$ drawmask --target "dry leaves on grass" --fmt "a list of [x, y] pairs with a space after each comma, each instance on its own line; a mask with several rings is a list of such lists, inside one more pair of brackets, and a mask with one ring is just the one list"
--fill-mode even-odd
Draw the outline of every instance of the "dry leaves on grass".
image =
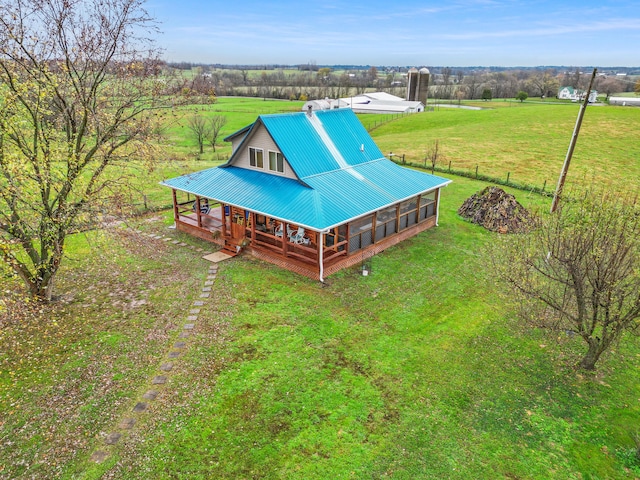
[[59, 476], [79, 458], [91, 451], [129, 408], [141, 385], [145, 383], [165, 351], [167, 342], [177, 328], [175, 319], [185, 312], [186, 299], [198, 288], [200, 282], [193, 273], [203, 261], [191, 253], [169, 248], [165, 242], [115, 228], [109, 232], [87, 232], [85, 244], [74, 248], [64, 263], [56, 284], [57, 303], [45, 304], [30, 302], [16, 282], [2, 281], [2, 308], [0, 312], [0, 340], [3, 346], [0, 356], [0, 368], [8, 380], [0, 383], [0, 410], [4, 413], [0, 429], [0, 476], [54, 478]]

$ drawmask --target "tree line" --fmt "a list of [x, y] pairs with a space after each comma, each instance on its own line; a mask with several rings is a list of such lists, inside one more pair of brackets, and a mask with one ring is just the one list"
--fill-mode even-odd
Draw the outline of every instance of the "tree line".
[[[208, 65], [199, 65], [187, 70], [192, 74], [187, 88], [194, 94], [201, 95], [214, 94], [226, 96], [246, 96], [281, 99], [304, 100], [323, 98], [341, 98], [361, 94], [367, 91], [384, 91], [401, 97], [405, 96], [408, 69], [404, 67], [366, 67], [361, 69], [353, 68], [336, 70], [330, 67], [286, 69], [282, 68], [265, 68], [260, 70], [244, 66], [224, 68]], [[586, 89], [589, 79], [589, 71], [579, 69], [563, 70], [555, 68], [537, 69], [532, 68], [520, 69], [464, 68], [441, 67], [431, 69], [429, 97], [446, 100], [470, 100], [481, 99], [486, 91], [491, 91], [491, 98], [514, 98], [522, 91], [529, 97], [556, 97], [561, 87], [568, 86], [578, 89]], [[597, 76], [594, 87], [597, 91], [608, 96], [615, 93], [633, 91], [636, 83], [625, 76], [619, 76], [613, 73]], [[187, 72], [182, 64], [166, 64], [167, 72]]]

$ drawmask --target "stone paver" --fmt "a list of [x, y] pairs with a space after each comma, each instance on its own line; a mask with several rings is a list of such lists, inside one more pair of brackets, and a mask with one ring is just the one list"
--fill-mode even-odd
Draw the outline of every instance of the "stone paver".
[[92, 454], [91, 459], [94, 463], [101, 463], [108, 458], [108, 453], [99, 449]]
[[134, 405], [133, 412], [140, 412], [145, 411], [147, 407], [147, 403], [145, 402], [138, 402], [135, 406]]
[[181, 243], [178, 243], [178, 246], [184, 247], [188, 245], [187, 244], [183, 242], [179, 242]]
[[105, 443], [108, 445], [112, 445], [117, 443], [120, 439], [121, 438], [121, 434], [116, 432], [113, 432], [108, 435], [105, 439]]
[[124, 418], [119, 425], [119, 428], [124, 429], [130, 429], [134, 426], [135, 422], [135, 419], [131, 418]]
[[179, 244], [180, 242], [177, 240], [173, 240], [171, 243], [175, 245]]
[[149, 390], [142, 396], [144, 399], [151, 400], [155, 400], [158, 395], [158, 391], [154, 390]]
[[171, 240], [171, 238], [169, 237], [165, 237], [164, 236], [163, 241], [167, 242]]
[[[209, 298], [211, 294], [212, 289], [218, 268], [217, 266], [210, 266], [207, 278], [199, 298]], [[107, 459], [110, 454], [102, 450], [96, 450], [91, 457], [91, 462], [100, 463]], [[128, 417], [121, 420], [118, 427], [122, 430], [128, 430], [133, 428], [136, 422], [134, 418]], [[171, 239], [160, 235], [148, 233], [146, 235], [155, 239], [167, 242], [171, 241], [172, 244], [184, 247], [186, 243]], [[105, 439], [106, 445], [114, 445], [119, 441], [122, 435], [117, 432], [111, 432]], [[187, 323], [183, 326], [183, 330], [178, 337], [187, 338], [195, 327], [195, 323]], [[186, 321], [197, 322], [201, 308], [191, 308]], [[144, 400], [155, 400], [159, 392], [152, 389], [141, 395]], [[139, 413], [145, 411], [149, 405], [145, 402], [138, 402], [133, 408], [133, 412]], [[155, 385], [165, 384], [167, 380], [167, 376], [163, 375], [158, 375], [153, 378], [151, 383]], [[173, 370], [174, 364], [170, 362], [161, 363], [160, 370], [164, 372], [169, 372]], [[177, 358], [181, 355], [181, 351], [169, 351], [167, 356], [171, 359]], [[186, 342], [182, 341], [174, 342], [173, 348], [181, 349], [186, 347]], [[204, 305], [203, 300], [197, 300], [193, 302], [193, 307], [200, 307]], [[193, 250], [196, 249], [195, 245], [188, 247]], [[197, 248], [198, 252], [203, 252], [203, 248]]]
[[204, 249], [200, 248], [199, 247], [196, 251], [199, 253], [204, 252]]

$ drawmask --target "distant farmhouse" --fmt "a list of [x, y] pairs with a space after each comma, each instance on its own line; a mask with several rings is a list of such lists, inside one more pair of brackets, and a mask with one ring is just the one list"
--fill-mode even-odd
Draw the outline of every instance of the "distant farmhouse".
[[609, 97], [609, 105], [632, 106], [640, 106], [640, 97], [617, 97], [611, 96], [613, 97]]
[[319, 110], [310, 109], [306, 112], [262, 115], [252, 124], [226, 137], [232, 144], [233, 152], [228, 162], [219, 167], [188, 174], [161, 183], [173, 190], [174, 218], [177, 229], [216, 243], [232, 255], [244, 248], [258, 258], [320, 281], [343, 268], [355, 265], [385, 249], [436, 225], [438, 221], [440, 190], [451, 181], [397, 165], [385, 157], [351, 109], [346, 108]]
[[[583, 101], [586, 95], [586, 90], [575, 89], [570, 86], [565, 86], [560, 88], [558, 94], [558, 98], [561, 99], [570, 100], [575, 102], [579, 101]], [[597, 99], [598, 92], [595, 90], [591, 90], [589, 97], [589, 103], [596, 103]]]

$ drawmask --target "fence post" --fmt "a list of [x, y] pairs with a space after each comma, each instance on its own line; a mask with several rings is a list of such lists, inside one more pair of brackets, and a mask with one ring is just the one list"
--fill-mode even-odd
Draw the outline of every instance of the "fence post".
[[450, 159], [448, 166], [448, 169], [450, 173], [451, 171], [451, 161]]
[[542, 189], [542, 192], [544, 192], [546, 187], [547, 180], [545, 179]]
[[509, 184], [510, 172], [508, 172], [506, 181], [506, 185], [508, 185]]
[[402, 157], [402, 161], [404, 165], [405, 163], [405, 155], [403, 152]]
[[476, 165], [475, 173], [475, 177], [477, 180], [478, 176], [478, 165]]
[[145, 211], [148, 210], [147, 197], [147, 196], [145, 193], [143, 196], [143, 199]]

